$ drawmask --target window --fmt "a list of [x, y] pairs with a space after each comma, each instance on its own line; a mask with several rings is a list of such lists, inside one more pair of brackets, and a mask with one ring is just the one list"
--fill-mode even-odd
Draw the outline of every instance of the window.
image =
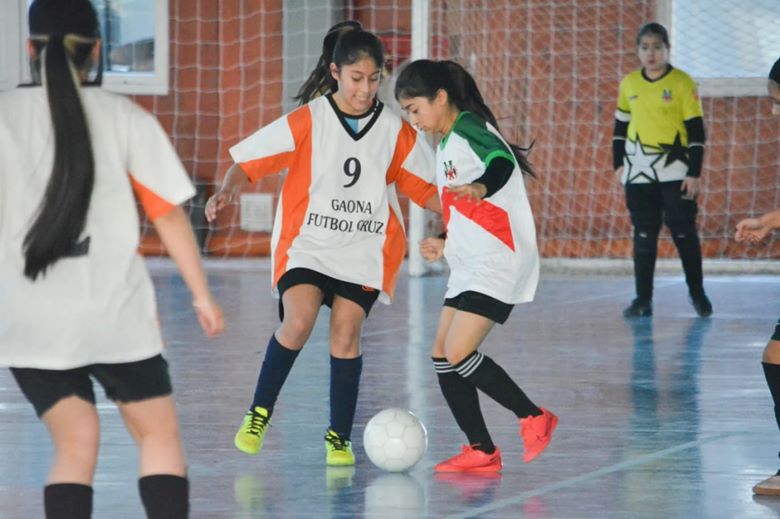
[[23, 25], [23, 18], [22, 14], [25, 0], [16, 0], [3, 3], [0, 7], [0, 32], [3, 36], [3, 43], [0, 47], [0, 90], [11, 89], [20, 83], [22, 64], [27, 62], [23, 58], [23, 49], [22, 45], [23, 37], [20, 30]]
[[[168, 0], [91, 0], [99, 14], [103, 44], [104, 87], [115, 92], [134, 94], [168, 94]], [[11, 40], [18, 43], [0, 46], [0, 89], [12, 88], [21, 82], [29, 81], [28, 60], [26, 54], [27, 22], [26, 11], [32, 0], [13, 0], [3, 3], [0, 9], [0, 30], [5, 35], [16, 36]]]
[[711, 96], [739, 96], [766, 95], [767, 76], [772, 65], [780, 56], [780, 11], [777, 0], [742, 0], [738, 2], [730, 0], [659, 0], [659, 21], [665, 24], [670, 31], [671, 47], [671, 63], [687, 72], [699, 82], [701, 94]]
[[168, 0], [92, 0], [100, 17], [103, 48], [104, 83], [107, 89], [122, 93], [145, 94], [168, 94]]

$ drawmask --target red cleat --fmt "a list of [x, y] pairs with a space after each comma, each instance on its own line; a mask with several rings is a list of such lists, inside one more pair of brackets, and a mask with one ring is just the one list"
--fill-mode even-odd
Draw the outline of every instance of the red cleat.
[[468, 445], [463, 445], [461, 453], [450, 458], [436, 465], [435, 472], [499, 472], [502, 468], [501, 455], [497, 446], [495, 452], [491, 454], [485, 453]]
[[558, 421], [558, 417], [547, 410], [539, 407], [543, 414], [538, 416], [530, 416], [519, 420], [520, 425], [520, 429], [519, 433], [524, 443], [524, 462], [528, 463], [541, 454], [551, 441], [553, 432], [557, 425]]

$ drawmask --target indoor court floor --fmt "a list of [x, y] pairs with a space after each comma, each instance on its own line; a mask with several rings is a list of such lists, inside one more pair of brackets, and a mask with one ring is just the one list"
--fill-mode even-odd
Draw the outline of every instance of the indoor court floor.
[[[627, 321], [620, 314], [634, 294], [631, 276], [543, 274], [535, 302], [515, 307], [506, 325], [496, 327], [481, 350], [500, 362], [535, 402], [558, 414], [561, 420], [549, 449], [526, 466], [514, 416], [488, 399], [482, 398], [487, 423], [503, 453], [504, 471], [496, 475], [435, 475], [432, 469], [437, 462], [456, 453], [464, 439], [443, 400], [431, 365], [430, 350], [446, 282], [445, 276], [411, 278], [402, 273], [393, 306], [376, 305], [363, 330], [364, 369], [353, 440], [358, 460], [355, 468], [326, 468], [323, 435], [328, 422], [328, 310], [323, 311], [282, 392], [261, 454], [248, 457], [232, 446], [234, 434], [249, 404], [266, 343], [278, 323], [277, 301], [270, 296], [268, 263], [243, 261], [236, 268], [219, 262], [209, 266], [210, 280], [226, 314], [227, 330], [218, 340], [205, 341], [196, 323], [184, 284], [166, 261], [153, 261], [152, 266], [189, 466], [192, 518], [441, 518], [780, 518], [780, 498], [754, 498], [750, 487], [780, 468], [780, 438], [760, 364], [761, 354], [780, 313], [780, 276], [705, 276], [705, 286], [716, 310], [711, 319], [699, 319], [688, 302], [684, 279], [677, 274], [657, 277], [653, 317]], [[1, 519], [42, 517], [42, 491], [51, 452], [47, 433], [5, 369], [0, 374], [0, 515]], [[136, 480], [137, 452], [115, 408], [103, 398], [99, 400], [103, 436], [95, 485], [94, 518], [143, 518]], [[362, 432], [371, 415], [388, 406], [412, 409], [428, 428], [428, 449], [422, 461], [408, 473], [386, 473], [372, 466], [362, 450]]]

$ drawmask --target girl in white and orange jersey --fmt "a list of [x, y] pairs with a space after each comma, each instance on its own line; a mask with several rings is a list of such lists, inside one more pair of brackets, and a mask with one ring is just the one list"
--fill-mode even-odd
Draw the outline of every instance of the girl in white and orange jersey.
[[439, 201], [433, 181], [433, 153], [411, 126], [384, 106], [376, 96], [385, 59], [377, 36], [362, 30], [358, 22], [345, 22], [333, 27], [325, 38], [320, 63], [300, 91], [297, 100], [306, 104], [248, 136], [230, 150], [235, 163], [229, 170], [222, 187], [207, 203], [206, 214], [210, 221], [246, 182], [287, 169], [277, 210], [272, 237], [273, 285], [281, 297], [282, 324], [270, 339], [252, 403], [234, 440], [237, 448], [252, 455], [259, 452], [278, 395], [299, 351], [308, 339], [322, 303], [331, 307], [330, 357], [330, 425], [325, 434], [327, 465], [354, 465], [350, 439], [362, 366], [359, 340], [362, 325], [376, 299], [388, 304], [393, 296], [398, 271], [405, 252], [405, 236], [396, 188], [420, 205], [438, 211]]
[[539, 265], [534, 222], [524, 185], [523, 172], [534, 173], [521, 148], [507, 143], [499, 132], [494, 115], [485, 104], [474, 80], [459, 64], [449, 61], [418, 60], [408, 65], [396, 80], [395, 95], [413, 124], [421, 130], [443, 136], [436, 152], [436, 173], [446, 227], [446, 239], [429, 238], [421, 242], [421, 252], [427, 260], [446, 258], [451, 272], [432, 355], [441, 390], [457, 422], [469, 441], [460, 453], [434, 467], [437, 472], [498, 472], [503, 467], [498, 447], [493, 444], [480, 409], [477, 390], [480, 390], [517, 415], [525, 448], [524, 459], [528, 463], [547, 447], [557, 422], [556, 416], [533, 403], [500, 366], [478, 349], [496, 322], [502, 324], [508, 317], [514, 305], [532, 300], [538, 283]]
[[56, 450], [44, 492], [46, 517], [91, 517], [92, 485], [99, 444], [99, 426], [91, 377], [97, 379], [120, 409], [128, 429], [140, 448], [140, 494], [150, 517], [187, 517], [188, 483], [167, 365], [161, 354], [163, 349], [153, 288], [138, 249], [140, 228], [134, 190], [190, 288], [199, 322], [209, 336], [218, 334], [223, 327], [222, 313], [210, 294], [190, 224], [180, 205], [195, 192], [168, 139], [154, 118], [129, 100], [96, 88], [81, 88], [73, 77], [85, 82], [92, 61], [101, 57], [97, 14], [89, 1], [36, 0], [29, 8], [30, 50], [35, 77], [44, 77], [44, 82], [0, 94], [0, 327], [0, 365], [9, 366], [19, 386], [47, 426]]

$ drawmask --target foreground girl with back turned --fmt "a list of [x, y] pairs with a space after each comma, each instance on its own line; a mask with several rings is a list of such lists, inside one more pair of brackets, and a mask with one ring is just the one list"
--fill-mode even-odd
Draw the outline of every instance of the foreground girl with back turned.
[[533, 169], [520, 148], [507, 143], [499, 132], [494, 115], [486, 105], [472, 76], [456, 62], [419, 60], [407, 65], [397, 80], [394, 93], [413, 124], [420, 130], [443, 136], [436, 152], [436, 174], [446, 227], [446, 239], [429, 238], [421, 242], [421, 252], [425, 258], [432, 261], [444, 256], [450, 268], [450, 276], [432, 355], [441, 390], [458, 424], [469, 440], [460, 453], [434, 467], [437, 472], [458, 472], [463, 471], [496, 472], [502, 469], [501, 456], [488, 431], [480, 408], [477, 389], [514, 413], [519, 420], [525, 462], [530, 462], [548, 446], [558, 420], [556, 416], [533, 403], [498, 364], [478, 349], [496, 322], [503, 325], [515, 304], [532, 301], [538, 283], [539, 263], [534, 222], [524, 185], [523, 173], [533, 174]]
[[376, 300], [390, 303], [406, 244], [396, 187], [419, 205], [441, 211], [433, 179], [433, 157], [430, 148], [411, 126], [385, 107], [376, 97], [385, 58], [380, 40], [355, 22], [344, 22], [333, 27], [324, 39], [322, 58], [296, 98], [304, 105], [259, 130], [230, 149], [235, 164], [230, 168], [219, 191], [207, 202], [206, 215], [210, 222], [247, 182], [288, 169], [277, 208], [272, 237], [272, 282], [280, 297], [281, 325], [270, 338], [255, 389], [254, 398], [234, 439], [237, 449], [252, 455], [260, 451], [278, 396], [299, 353], [310, 336], [322, 304], [330, 306], [330, 423], [325, 434], [326, 464], [346, 466], [355, 465], [351, 436], [362, 369], [360, 338], [363, 323]]
[[215, 336], [223, 329], [222, 312], [210, 294], [190, 223], [179, 205], [193, 195], [195, 190], [158, 121], [128, 99], [94, 88], [82, 88], [92, 63], [100, 59], [99, 27], [96, 12], [88, 0], [35, 0], [29, 8], [30, 50], [34, 77], [44, 77], [44, 82], [0, 94], [0, 323], [0, 365], [9, 366], [19, 386], [47, 427], [54, 445], [54, 458], [43, 494], [47, 518], [89, 518], [92, 512], [92, 486], [100, 438], [91, 376], [102, 385], [108, 398], [117, 403], [128, 430], [140, 448], [139, 491], [149, 518], [181, 519], [188, 516], [188, 482], [167, 364], [161, 354], [163, 348], [152, 284], [138, 250], [140, 230], [134, 191], [192, 293], [195, 312], [206, 335]]

